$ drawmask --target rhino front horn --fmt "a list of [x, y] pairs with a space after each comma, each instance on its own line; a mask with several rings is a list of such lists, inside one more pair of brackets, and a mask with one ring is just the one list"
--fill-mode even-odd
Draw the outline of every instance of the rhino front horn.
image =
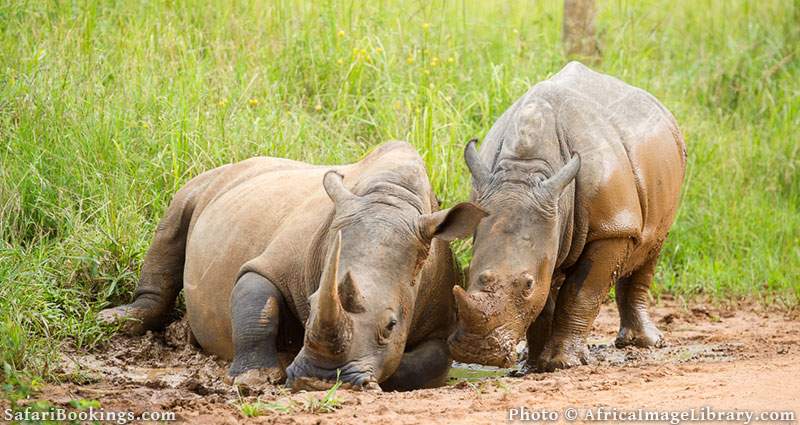
[[313, 322], [310, 327], [309, 332], [314, 345], [325, 347], [332, 354], [339, 354], [345, 351], [349, 340], [350, 326], [349, 317], [342, 306], [338, 286], [338, 272], [341, 249], [341, 230], [335, 236], [333, 245], [329, 248], [329, 252], [318, 291], [318, 308]]
[[453, 287], [453, 293], [456, 303], [458, 317], [459, 321], [473, 325], [483, 320], [484, 318], [477, 308], [473, 305], [464, 289], [460, 286], [457, 285]]

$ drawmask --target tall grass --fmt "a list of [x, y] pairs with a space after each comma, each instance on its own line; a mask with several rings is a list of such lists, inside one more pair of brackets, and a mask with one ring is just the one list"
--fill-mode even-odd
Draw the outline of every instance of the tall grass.
[[[65, 342], [89, 348], [108, 335], [93, 319], [101, 307], [128, 300], [156, 224], [173, 193], [188, 179], [206, 169], [256, 155], [273, 155], [320, 163], [355, 161], [375, 145], [390, 139], [406, 139], [423, 154], [438, 195], [449, 205], [468, 197], [468, 176], [460, 154], [466, 139], [485, 134], [499, 114], [531, 85], [557, 72], [566, 62], [560, 47], [561, 2], [442, 1], [428, 2], [346, 1], [150, 1], [0, 1], [0, 345], [0, 360], [17, 368], [48, 375], [52, 351]], [[600, 1], [597, 24], [604, 57], [597, 68], [653, 92], [675, 114], [689, 144], [689, 166], [682, 206], [658, 269], [655, 290], [683, 295], [708, 294], [714, 298], [749, 297], [768, 302], [796, 303], [800, 290], [800, 181], [797, 131], [800, 125], [800, 15], [797, 4], [787, 0], [614, 1]], [[469, 243], [459, 245], [461, 260], [468, 261]]]

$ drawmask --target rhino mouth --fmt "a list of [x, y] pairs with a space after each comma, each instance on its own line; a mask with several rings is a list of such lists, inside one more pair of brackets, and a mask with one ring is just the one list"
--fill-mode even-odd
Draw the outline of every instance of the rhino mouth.
[[338, 379], [341, 383], [341, 388], [360, 390], [380, 390], [373, 373], [370, 368], [361, 366], [356, 362], [351, 362], [335, 368], [319, 366], [304, 356], [298, 355], [286, 371], [287, 375], [286, 386], [293, 391], [318, 391], [327, 390], [336, 385]]
[[504, 368], [513, 367], [517, 363], [516, 340], [510, 331], [501, 326], [483, 335], [475, 333], [469, 333], [460, 328], [448, 338], [448, 344], [451, 354], [455, 360], [464, 363], [473, 363]]

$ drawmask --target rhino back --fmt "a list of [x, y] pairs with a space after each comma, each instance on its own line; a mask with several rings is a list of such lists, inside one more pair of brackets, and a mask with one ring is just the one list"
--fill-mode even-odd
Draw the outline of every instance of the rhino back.
[[[219, 175], [217, 185], [204, 194], [202, 209], [196, 212], [188, 235], [184, 273], [184, 287], [189, 323], [198, 342], [207, 350], [224, 358], [232, 358], [231, 330], [229, 306], [230, 295], [241, 267], [248, 261], [260, 255], [286, 232], [303, 232], [303, 228], [286, 223], [296, 221], [298, 210], [304, 203], [317, 199], [315, 210], [324, 209], [327, 198], [323, 196], [319, 183], [326, 169], [298, 163], [289, 165], [280, 160], [263, 158], [246, 167], [235, 167], [227, 173]], [[303, 238], [298, 237], [294, 244], [286, 244], [285, 249], [302, 257]], [[306, 226], [313, 226], [316, 216], [312, 214], [304, 214]], [[279, 287], [288, 281], [274, 279], [282, 293], [288, 293], [288, 287]], [[292, 269], [292, 264], [282, 259], [284, 268]], [[283, 267], [278, 266], [276, 273], [282, 273]]]
[[527, 105], [544, 100], [555, 112], [557, 137], [538, 140], [530, 147], [549, 160], [555, 157], [562, 163], [550, 165], [561, 166], [571, 151], [581, 155], [582, 162], [572, 200], [574, 221], [568, 250], [559, 256], [564, 267], [575, 263], [587, 242], [614, 237], [628, 237], [637, 241], [636, 250], [647, 252], [654, 250], [664, 238], [676, 212], [685, 166], [685, 144], [672, 115], [650, 94], [612, 77], [593, 71], [577, 62], [572, 62], [550, 79], [537, 84], [504, 113], [488, 134], [485, 142], [481, 147], [481, 157], [490, 167], [505, 156], [514, 156], [514, 148], [505, 145], [518, 139], [518, 125]]
[[[630, 257], [648, 259], [659, 249], [675, 217], [679, 203], [680, 192], [685, 172], [686, 156], [685, 142], [673, 115], [656, 98], [646, 91], [627, 84], [616, 78], [593, 71], [578, 62], [572, 62], [550, 80], [557, 85], [570, 90], [568, 97], [573, 102], [584, 101], [588, 108], [594, 109], [613, 129], [616, 134], [616, 142], [623, 146], [625, 156], [619, 156], [614, 162], [628, 160], [631, 175], [624, 177], [634, 183], [640, 211], [639, 232], [635, 236], [638, 242]], [[609, 186], [590, 201], [603, 203], [602, 197], [607, 197], [612, 204], [617, 200], [614, 188]], [[636, 262], [629, 267], [638, 266]]]

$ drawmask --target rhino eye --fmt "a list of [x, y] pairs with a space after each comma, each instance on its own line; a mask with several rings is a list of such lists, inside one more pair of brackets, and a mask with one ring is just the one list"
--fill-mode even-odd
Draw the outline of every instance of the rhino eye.
[[381, 346], [387, 344], [392, 333], [398, 322], [397, 317], [390, 317], [383, 328], [379, 328], [378, 337], [378, 341]]

